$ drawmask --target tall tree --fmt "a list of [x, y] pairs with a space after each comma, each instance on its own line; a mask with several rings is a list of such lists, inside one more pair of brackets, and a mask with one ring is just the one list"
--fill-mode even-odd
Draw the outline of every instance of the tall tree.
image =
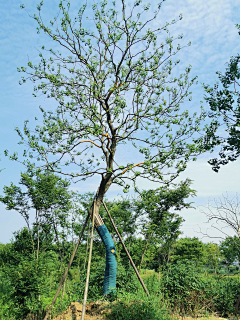
[[[111, 7], [105, 0], [92, 5], [91, 20], [91, 28], [86, 28], [89, 23], [85, 18], [87, 3], [81, 7], [76, 18], [70, 18], [70, 1], [63, 1], [59, 3], [60, 12], [49, 24], [45, 23], [41, 15], [43, 0], [38, 7], [38, 14], [33, 16], [38, 25], [38, 32], [42, 31], [58, 45], [58, 49], [46, 49], [43, 45], [40, 51], [40, 61], [36, 66], [29, 60], [28, 68], [22, 67], [17, 70], [25, 73], [27, 77], [22, 77], [22, 83], [29, 79], [38, 84], [34, 88], [34, 97], [39, 92], [56, 101], [58, 105], [55, 111], [46, 111], [40, 106], [43, 116], [43, 125], [38, 125], [31, 131], [26, 120], [23, 132], [17, 129], [23, 143], [30, 147], [30, 152], [25, 151], [25, 164], [32, 165], [34, 157], [39, 165], [57, 173], [61, 173], [78, 181], [97, 176], [100, 181], [96, 199], [95, 225], [103, 240], [107, 234], [106, 253], [110, 250], [115, 254], [116, 249], [99, 214], [99, 209], [104, 196], [112, 184], [117, 184], [123, 187], [124, 192], [128, 192], [131, 182], [137, 189], [136, 178], [142, 178], [163, 183], [170, 183], [185, 169], [189, 161], [206, 150], [204, 137], [200, 135], [202, 123], [206, 113], [199, 109], [199, 114], [189, 112], [187, 106], [181, 107], [183, 102], [191, 99], [190, 88], [197, 78], [189, 78], [190, 65], [177, 78], [173, 73], [174, 68], [180, 61], [171, 59], [181, 50], [180, 44], [173, 46], [175, 40], [182, 39], [182, 34], [175, 38], [171, 36], [168, 28], [183, 18], [161, 25], [158, 18], [163, 0], [152, 10], [150, 4], [144, 5], [141, 0], [137, 0], [130, 6], [123, 0], [117, 3], [114, 1]], [[123, 156], [126, 146], [132, 152], [126, 161]], [[167, 36], [161, 42], [158, 36], [165, 32]], [[17, 154], [12, 154], [11, 159], [18, 160]], [[116, 269], [115, 265], [110, 268]]]

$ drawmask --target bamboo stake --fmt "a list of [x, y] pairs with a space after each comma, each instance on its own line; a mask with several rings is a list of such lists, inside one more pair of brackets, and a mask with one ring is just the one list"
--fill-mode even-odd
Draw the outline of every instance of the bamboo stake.
[[121, 236], [118, 231], [117, 227], [116, 227], [114, 222], [108, 210], [104, 201], [102, 199], [102, 202], [106, 211], [113, 226], [120, 240], [125, 251], [136, 274], [143, 288], [147, 295], [148, 296], [150, 296], [148, 291], [135, 265], [124, 243]]
[[44, 320], [47, 320], [50, 313], [52, 309], [52, 308], [56, 301], [62, 287], [63, 283], [64, 283], [70, 268], [74, 258], [79, 245], [85, 229], [89, 218], [90, 216], [90, 210], [83, 226], [82, 230], [77, 243], [73, 252], [66, 270], [63, 276], [56, 293], [52, 302], [49, 308], [45, 317], [44, 316]]
[[86, 248], [86, 250], [84, 262], [84, 266], [83, 268], [85, 271], [87, 257], [88, 249], [89, 242], [90, 230], [90, 225], [89, 223], [88, 234]]
[[87, 270], [86, 282], [85, 287], [83, 303], [82, 310], [81, 320], [84, 320], [86, 307], [87, 296], [88, 292], [89, 282], [90, 271], [91, 261], [92, 254], [93, 240], [94, 224], [95, 214], [95, 198], [93, 204], [92, 222], [91, 238], [89, 252], [89, 256]]

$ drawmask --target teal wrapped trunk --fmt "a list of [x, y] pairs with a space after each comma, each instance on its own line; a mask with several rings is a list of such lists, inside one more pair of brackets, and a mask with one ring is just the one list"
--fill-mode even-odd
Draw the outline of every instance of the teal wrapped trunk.
[[113, 290], [111, 289], [116, 288], [117, 261], [115, 257], [116, 253], [116, 249], [112, 238], [106, 226], [103, 224], [97, 228], [97, 230], [105, 246], [106, 254], [106, 263], [104, 279], [103, 288], [103, 294], [106, 295], [112, 292]]

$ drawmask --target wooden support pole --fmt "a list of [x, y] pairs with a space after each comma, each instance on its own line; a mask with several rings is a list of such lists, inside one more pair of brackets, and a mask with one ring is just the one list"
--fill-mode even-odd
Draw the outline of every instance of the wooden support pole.
[[148, 291], [135, 265], [124, 243], [121, 236], [118, 231], [112, 218], [108, 210], [104, 201], [102, 199], [102, 202], [106, 211], [113, 226], [118, 236], [125, 251], [136, 274], [143, 288], [147, 295], [148, 296], [150, 296]]
[[46, 316], [45, 314], [44, 320], [47, 320], [50, 313], [56, 301], [62, 287], [63, 283], [64, 283], [70, 268], [76, 253], [79, 245], [80, 243], [85, 229], [89, 218], [90, 216], [90, 210], [83, 226], [82, 230], [77, 243], [75, 247], [73, 252], [66, 270], [63, 276], [56, 293], [52, 302], [48, 310]]
[[86, 307], [87, 296], [88, 292], [89, 282], [90, 271], [91, 261], [92, 254], [93, 240], [94, 227], [95, 211], [95, 198], [93, 204], [92, 222], [91, 238], [89, 252], [89, 256], [87, 270], [86, 282], [85, 287], [83, 303], [82, 310], [81, 320], [84, 320]]

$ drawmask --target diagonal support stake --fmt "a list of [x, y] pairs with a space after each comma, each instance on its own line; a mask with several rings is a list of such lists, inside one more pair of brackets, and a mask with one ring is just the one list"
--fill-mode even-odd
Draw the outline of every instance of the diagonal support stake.
[[93, 240], [94, 227], [95, 211], [95, 200], [96, 202], [95, 198], [93, 204], [92, 222], [91, 239], [90, 243], [89, 254], [87, 270], [86, 282], [85, 287], [83, 303], [82, 310], [81, 320], [84, 320], [86, 307], [87, 296], [88, 292], [89, 282], [90, 271], [91, 263], [92, 254]]
[[143, 288], [147, 295], [147, 296], [151, 296], [150, 295], [139, 273], [128, 251], [116, 226], [108, 210], [104, 201], [102, 199], [102, 202], [106, 211], [113, 226], [118, 236], [125, 251], [135, 272]]

